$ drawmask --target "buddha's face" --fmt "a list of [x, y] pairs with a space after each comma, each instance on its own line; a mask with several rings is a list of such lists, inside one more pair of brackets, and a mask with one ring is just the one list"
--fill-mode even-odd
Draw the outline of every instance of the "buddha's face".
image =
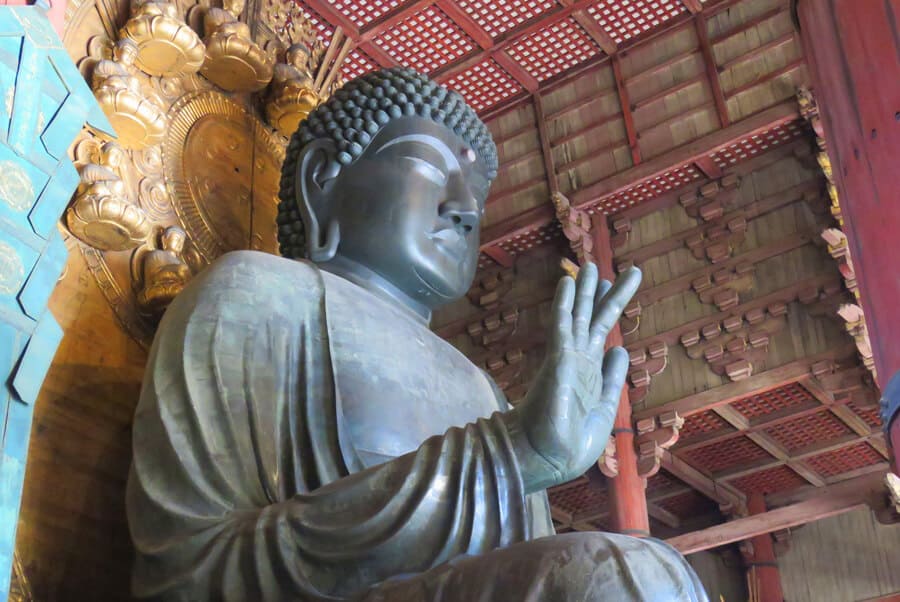
[[121, 40], [116, 47], [116, 57], [119, 63], [129, 66], [133, 64], [137, 55], [137, 46], [127, 40]]
[[340, 224], [340, 242], [337, 253], [373, 270], [411, 297], [432, 308], [461, 297], [468, 289], [475, 274], [479, 252], [479, 227], [490, 184], [485, 167], [472, 148], [451, 130], [428, 119], [413, 116], [392, 120], [374, 138], [355, 162], [341, 169], [329, 194], [333, 209], [331, 216]]

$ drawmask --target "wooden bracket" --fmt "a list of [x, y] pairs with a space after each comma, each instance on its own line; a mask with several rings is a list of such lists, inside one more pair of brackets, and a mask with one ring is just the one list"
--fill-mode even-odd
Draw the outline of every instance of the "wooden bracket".
[[708, 323], [698, 330], [689, 332], [681, 336], [680, 341], [691, 359], [704, 359], [715, 373], [728, 376], [734, 382], [751, 376], [754, 371], [754, 364], [764, 360], [768, 352], [770, 336], [786, 327], [787, 303], [774, 303], [765, 308], [752, 309], [741, 315], [733, 315], [721, 320]]
[[629, 398], [632, 404], [641, 403], [646, 399], [652, 377], [661, 373], [668, 366], [668, 347], [666, 343], [661, 341], [651, 343], [645, 347], [631, 350], [629, 356], [631, 369], [628, 374], [628, 381], [631, 386], [629, 393]]
[[512, 306], [495, 313], [489, 314], [478, 321], [469, 324], [466, 329], [474, 344], [483, 347], [487, 347], [508, 338], [516, 332], [519, 315], [517, 306]]
[[570, 247], [575, 254], [580, 265], [594, 261], [593, 248], [594, 241], [591, 232], [592, 224], [590, 215], [585, 211], [573, 207], [567, 197], [560, 192], [551, 194], [557, 217], [562, 227], [563, 234], [569, 242]]
[[664, 451], [673, 446], [678, 440], [680, 430], [684, 423], [684, 419], [674, 411], [669, 411], [654, 417], [638, 420], [635, 425], [636, 436], [635, 441], [636, 450], [638, 455], [637, 463], [639, 475], [644, 478], [648, 478], [656, 474], [660, 468], [660, 462]]
[[492, 271], [482, 276], [475, 282], [466, 295], [473, 304], [486, 310], [496, 309], [500, 304], [504, 296], [512, 289], [514, 276], [514, 269], [505, 269]]
[[597, 463], [600, 472], [610, 479], [618, 476], [618, 466], [616, 452], [615, 436], [611, 435], [608, 439], [606, 447], [603, 453]]

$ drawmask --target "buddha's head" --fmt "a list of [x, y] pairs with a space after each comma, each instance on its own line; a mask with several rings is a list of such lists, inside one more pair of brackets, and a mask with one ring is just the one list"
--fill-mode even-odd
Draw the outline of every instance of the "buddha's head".
[[170, 251], [178, 255], [182, 253], [186, 239], [186, 233], [180, 228], [176, 226], [170, 226], [164, 230], [161, 236], [161, 245], [163, 249]]
[[126, 152], [119, 144], [113, 141], [108, 141], [101, 146], [100, 153], [100, 159], [102, 164], [110, 168], [115, 169], [123, 167], [126, 157]]
[[465, 295], [475, 274], [479, 252], [479, 228], [490, 184], [497, 171], [497, 151], [487, 128], [457, 92], [451, 92], [410, 69], [396, 68], [373, 72], [348, 82], [305, 120], [291, 140], [283, 168], [278, 223], [281, 252], [283, 256], [323, 263], [339, 258], [344, 263], [364, 266], [422, 305], [433, 308]]
[[287, 50], [285, 56], [285, 62], [299, 69], [305, 70], [307, 69], [310, 56], [310, 52], [308, 46], [304, 43], [293, 43]]
[[222, 5], [224, 10], [225, 10], [232, 14], [236, 18], [240, 16], [244, 9], [245, 4], [245, 0], [223, 0]]
[[139, 48], [135, 42], [129, 38], [126, 37], [121, 39], [116, 43], [114, 53], [116, 61], [127, 66], [133, 65], [138, 53]]

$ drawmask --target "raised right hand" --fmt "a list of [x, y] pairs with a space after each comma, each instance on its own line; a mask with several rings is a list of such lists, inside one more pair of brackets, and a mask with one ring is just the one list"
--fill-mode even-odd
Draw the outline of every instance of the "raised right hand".
[[546, 357], [535, 381], [521, 404], [508, 413], [511, 436], [527, 492], [538, 491], [570, 480], [584, 473], [601, 455], [612, 429], [629, 362], [628, 353], [621, 347], [614, 347], [604, 353], [605, 338], [640, 285], [641, 273], [637, 268], [631, 268], [622, 274], [613, 286], [605, 280], [599, 281], [595, 264], [588, 264], [580, 269], [577, 283], [569, 276], [561, 278], [553, 304], [554, 324], [550, 330]]

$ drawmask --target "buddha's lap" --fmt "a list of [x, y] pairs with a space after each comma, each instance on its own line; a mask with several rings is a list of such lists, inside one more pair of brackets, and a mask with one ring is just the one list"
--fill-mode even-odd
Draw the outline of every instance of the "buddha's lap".
[[562, 602], [567, 600], [598, 601], [706, 602], [707, 598], [696, 575], [681, 555], [658, 540], [643, 540], [621, 535], [595, 532], [558, 535], [525, 542], [477, 556], [462, 556], [419, 575], [387, 581], [375, 587], [356, 599], [365, 602], [490, 602], [497, 601]]

